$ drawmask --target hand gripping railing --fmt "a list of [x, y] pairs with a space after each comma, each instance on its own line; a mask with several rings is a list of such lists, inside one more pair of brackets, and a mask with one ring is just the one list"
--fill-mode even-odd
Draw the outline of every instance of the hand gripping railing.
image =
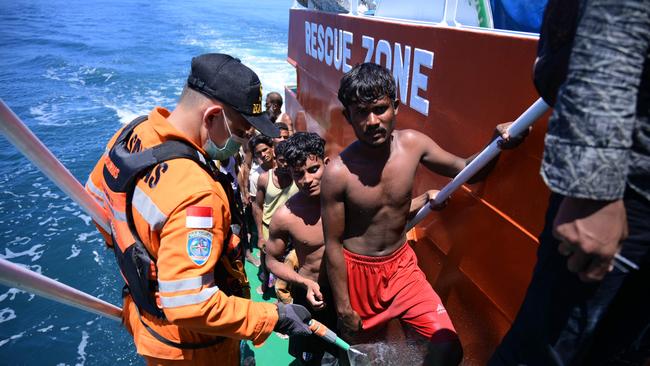
[[[443, 203], [449, 198], [451, 194], [464, 184], [484, 167], [495, 157], [498, 155], [501, 149], [499, 145], [503, 138], [499, 137], [493, 141], [482, 151], [450, 182], [446, 186], [442, 188], [433, 201], [433, 205], [438, 205]], [[510, 136], [517, 136], [527, 129], [549, 109], [549, 106], [540, 98], [521, 114], [507, 130]], [[420, 222], [432, 211], [431, 204], [425, 204], [418, 212], [414, 218], [407, 224], [406, 229], [408, 231]]]
[[[500, 136], [493, 141], [482, 151], [450, 182], [439, 191], [432, 203], [425, 204], [411, 221], [407, 223], [406, 231], [411, 229], [425, 218], [432, 211], [431, 204], [435, 206], [444, 203], [450, 196], [455, 191], [477, 173], [499, 154], [500, 150], [500, 143], [503, 139]], [[540, 97], [522, 114], [521, 114], [507, 130], [510, 136], [518, 136], [526, 130], [550, 108]], [[628, 268], [638, 270], [639, 268], [636, 264], [620, 254], [616, 254], [614, 264], [618, 269], [624, 272], [628, 272]]]
[[[103, 228], [110, 233], [108, 220], [101, 208], [72, 175], [10, 109], [0, 98], [0, 130], [14, 146], [30, 160], [63, 191], [69, 196]], [[6, 285], [16, 287], [74, 307], [108, 317], [119, 321], [121, 317], [121, 309], [111, 304], [44, 276], [0, 258], [0, 282]]]

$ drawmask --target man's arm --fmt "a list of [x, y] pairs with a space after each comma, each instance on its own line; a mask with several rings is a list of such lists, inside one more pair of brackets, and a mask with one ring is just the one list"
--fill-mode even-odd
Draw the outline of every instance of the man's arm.
[[253, 211], [253, 215], [258, 232], [258, 241], [257, 245], [260, 250], [262, 250], [265, 242], [265, 238], [263, 236], [263, 232], [262, 228], [263, 224], [262, 218], [263, 214], [263, 206], [265, 198], [265, 191], [268, 181], [269, 176], [268, 171], [261, 174], [260, 175], [257, 182], [257, 191], [255, 201], [252, 205]]
[[[431, 201], [435, 199], [436, 196], [439, 192], [439, 190], [429, 190], [423, 194], [411, 200], [408, 216], [408, 221], [410, 221], [424, 205]], [[446, 206], [446, 202], [441, 205], [437, 207], [431, 207], [437, 210], [441, 210]]]
[[326, 268], [334, 298], [336, 310], [340, 318], [342, 331], [347, 335], [351, 332], [358, 332], [361, 328], [361, 320], [359, 316], [351, 307], [348, 290], [348, 279], [345, 261], [343, 254], [343, 244], [342, 240], [345, 227], [345, 174], [340, 158], [336, 157], [326, 168], [321, 185], [321, 212], [324, 232]]
[[[417, 131], [407, 130], [407, 140], [417, 151], [416, 153], [421, 155], [421, 161], [424, 166], [435, 173], [452, 178], [462, 171], [480, 152], [480, 151], [467, 158], [462, 158], [450, 153], [443, 149], [427, 136]], [[510, 136], [506, 131], [512, 122], [498, 124], [495, 128], [493, 138], [489, 141], [491, 142], [500, 135], [504, 140], [501, 146], [504, 149], [512, 149], [520, 145], [528, 134], [527, 132], [520, 136]], [[485, 179], [492, 170], [498, 160], [498, 155], [471, 178], [468, 183], [475, 183]]]
[[243, 204], [246, 205], [250, 203], [249, 182], [250, 167], [248, 167], [244, 164], [241, 164], [237, 177], [237, 179], [240, 189]]
[[307, 290], [307, 299], [314, 309], [321, 309], [324, 305], [323, 300], [319, 285], [314, 281], [303, 277], [281, 261], [286, 251], [286, 244], [290, 237], [290, 230], [287, 226], [286, 219], [289, 214], [285, 205], [275, 212], [269, 228], [269, 238], [266, 243], [266, 264], [268, 269], [277, 277], [292, 284], [303, 287]]
[[555, 112], [550, 121], [546, 137], [542, 173], [545, 181], [551, 190], [564, 196], [554, 223], [554, 234], [562, 243], [559, 249], [562, 254], [569, 255], [568, 266], [571, 271], [577, 272], [583, 281], [601, 280], [612, 266], [613, 257], [627, 233], [627, 225], [622, 198], [627, 184], [628, 167], [636, 118], [638, 96], [650, 43], [650, 0], [637, 1], [594, 0], [587, 2], [576, 32], [566, 81], [557, 99]]
[[444, 150], [428, 136], [418, 131], [412, 130], [402, 130], [404, 140], [403, 146], [407, 146], [411, 148], [416, 156], [421, 156], [420, 160], [423, 165], [434, 173], [451, 178], [455, 177], [466, 165], [470, 160], [461, 158]]

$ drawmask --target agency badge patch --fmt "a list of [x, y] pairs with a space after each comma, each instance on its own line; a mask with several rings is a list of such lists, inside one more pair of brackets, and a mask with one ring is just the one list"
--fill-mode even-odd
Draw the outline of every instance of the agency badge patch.
[[212, 246], [212, 233], [202, 230], [191, 231], [188, 235], [187, 250], [189, 258], [197, 265], [201, 266], [206, 263], [210, 255]]

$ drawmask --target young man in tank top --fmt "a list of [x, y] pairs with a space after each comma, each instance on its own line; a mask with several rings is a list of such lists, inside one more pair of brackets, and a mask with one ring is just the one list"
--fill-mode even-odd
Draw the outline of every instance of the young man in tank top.
[[[354, 130], [357, 139], [329, 164], [323, 177], [321, 201], [326, 247], [327, 271], [333, 291], [336, 308], [344, 335], [361, 337], [366, 341], [370, 338], [383, 338], [387, 322], [396, 318], [430, 341], [425, 363], [440, 365], [458, 364], [462, 357], [462, 350], [454, 327], [440, 299], [418, 266], [415, 254], [405, 240], [405, 227], [409, 214], [412, 188], [417, 168], [421, 164], [433, 172], [448, 177], [456, 176], [473, 158], [461, 158], [444, 150], [425, 134], [414, 130], [395, 130], [395, 123], [399, 102], [396, 98], [394, 79], [388, 70], [376, 64], [367, 63], [356, 66], [342, 77], [338, 96], [344, 107], [343, 114]], [[509, 124], [497, 125], [497, 133], [508, 139], [504, 133]], [[487, 174], [489, 167], [480, 176]]]
[[255, 218], [261, 243], [260, 247], [262, 250], [260, 272], [259, 276], [262, 284], [257, 293], [266, 294], [273, 288], [273, 281], [265, 263], [265, 246], [269, 236], [268, 230], [272, 217], [277, 209], [283, 205], [294, 194], [299, 190], [294, 183], [284, 157], [284, 149], [286, 146], [286, 142], [282, 141], [275, 146], [274, 152], [275, 168], [270, 169], [260, 174], [257, 184], [257, 192], [254, 204], [258, 213]]

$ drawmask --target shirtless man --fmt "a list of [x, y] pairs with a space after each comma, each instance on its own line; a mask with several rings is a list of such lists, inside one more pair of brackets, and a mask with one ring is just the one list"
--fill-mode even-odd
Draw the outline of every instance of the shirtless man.
[[[314, 133], [298, 132], [287, 140], [284, 155], [294, 181], [300, 190], [276, 211], [271, 221], [266, 249], [266, 263], [268, 268], [275, 276], [288, 282], [291, 286], [294, 303], [303, 304], [312, 310], [317, 320], [329, 327], [336, 327], [336, 314], [331, 307], [326, 309], [321, 290], [327, 295], [329, 291], [325, 272], [321, 270], [321, 262], [324, 251], [324, 243], [320, 212], [320, 181], [329, 159], [324, 156], [325, 141]], [[320, 365], [325, 351], [336, 356], [337, 349], [315, 336], [290, 338], [289, 353], [298, 359], [301, 364], [310, 365]], [[299, 266], [297, 273], [282, 262], [287, 246], [290, 240], [296, 250]]]
[[[282, 207], [277, 210], [270, 224], [266, 261], [268, 269], [279, 278], [286, 281], [292, 285], [292, 295], [295, 303], [311, 308], [314, 318], [333, 330], [336, 326], [337, 316], [333, 306], [326, 307], [326, 301], [332, 301], [328, 280], [322, 259], [325, 251], [325, 243], [322, 229], [320, 196], [322, 175], [330, 159], [324, 155], [325, 141], [315, 133], [298, 132], [288, 139], [284, 155], [299, 191]], [[314, 336], [310, 337], [291, 337], [289, 349], [291, 354], [305, 364], [319, 365], [325, 351], [333, 355], [337, 354], [336, 348]], [[297, 272], [281, 261], [290, 240], [294, 247], [298, 258], [299, 268]], [[429, 191], [411, 201], [409, 213], [411, 217], [431, 199], [435, 197], [436, 191]], [[308, 355], [309, 363], [306, 359], [305, 351]]]
[[[412, 130], [394, 130], [399, 101], [396, 99], [394, 79], [388, 70], [376, 64], [367, 63], [356, 66], [342, 77], [338, 97], [344, 108], [343, 113], [353, 129], [358, 140], [350, 145], [330, 163], [323, 176], [321, 200], [326, 249], [327, 268], [342, 332], [346, 336], [379, 336], [390, 319], [397, 318], [430, 341], [426, 364], [458, 364], [462, 358], [462, 351], [452, 323], [439, 298], [417, 265], [417, 260], [413, 251], [405, 242], [405, 226], [409, 215], [412, 187], [419, 164], [440, 175], [454, 177], [472, 160], [458, 157], [444, 150], [423, 133]], [[504, 132], [508, 124], [497, 125], [497, 131], [505, 138], [509, 138]]]

